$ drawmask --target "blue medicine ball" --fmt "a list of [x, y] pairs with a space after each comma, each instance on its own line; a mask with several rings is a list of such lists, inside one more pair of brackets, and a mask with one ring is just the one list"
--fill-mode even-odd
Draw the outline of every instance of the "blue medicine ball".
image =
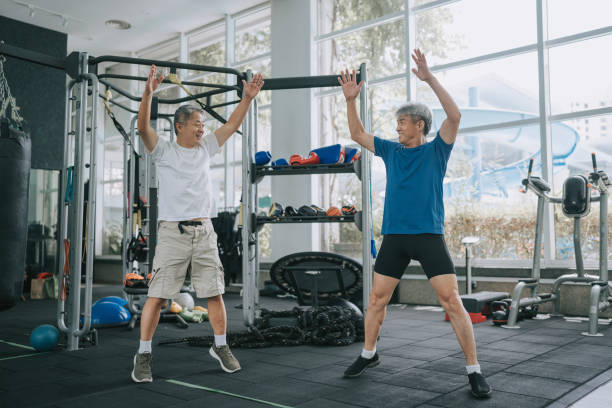
[[54, 326], [49, 324], [45, 324], [37, 327], [32, 331], [30, 338], [30, 344], [38, 351], [46, 351], [50, 350], [57, 345], [58, 340], [59, 336], [59, 330]]
[[125, 324], [129, 323], [132, 314], [124, 307], [116, 303], [109, 301], [97, 301], [92, 307], [91, 323], [93, 327], [100, 326], [112, 326]]

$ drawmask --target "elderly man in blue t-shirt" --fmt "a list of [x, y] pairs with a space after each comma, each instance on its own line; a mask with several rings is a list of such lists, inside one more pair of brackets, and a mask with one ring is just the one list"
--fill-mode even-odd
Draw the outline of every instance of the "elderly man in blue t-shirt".
[[474, 336], [470, 318], [463, 306], [459, 293], [454, 267], [444, 240], [444, 209], [442, 185], [448, 162], [458, 131], [461, 114], [455, 102], [430, 71], [423, 53], [417, 48], [412, 55], [417, 68], [411, 71], [421, 80], [429, 85], [438, 98], [447, 116], [432, 142], [425, 141], [432, 124], [432, 114], [429, 108], [423, 104], [413, 103], [403, 106], [396, 112], [399, 143], [379, 138], [367, 133], [359, 118], [356, 107], [356, 99], [363, 83], [357, 84], [355, 70], [351, 75], [347, 69], [339, 78], [347, 104], [348, 123], [352, 139], [383, 159], [386, 168], [387, 180], [382, 230], [383, 240], [374, 268], [373, 286], [365, 320], [365, 341], [361, 356], [345, 371], [344, 376], [350, 378], [358, 376], [368, 368], [379, 364], [379, 358], [376, 352], [376, 341], [386, 313], [386, 307], [406, 267], [413, 259], [419, 261], [436, 293], [441, 304], [449, 315], [451, 324], [466, 358], [466, 368], [473, 395], [479, 398], [490, 396], [491, 390], [482, 374], [477, 360]]

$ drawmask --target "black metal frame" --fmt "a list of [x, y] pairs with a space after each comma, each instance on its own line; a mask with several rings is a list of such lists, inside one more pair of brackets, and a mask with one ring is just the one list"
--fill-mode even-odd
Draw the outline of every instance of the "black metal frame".
[[[98, 65], [103, 62], [113, 62], [148, 66], [153, 65], [170, 68], [174, 72], [178, 69], [184, 69], [209, 73], [220, 73], [236, 75], [236, 85], [216, 84], [190, 81], [182, 82], [183, 85], [200, 87], [213, 89], [184, 97], [172, 99], [159, 99], [157, 103], [173, 105], [206, 98], [206, 104], [202, 104], [206, 111], [216, 119], [223, 123], [223, 118], [213, 109], [239, 103], [240, 99], [213, 105], [211, 103], [211, 96], [225, 93], [229, 91], [236, 91], [239, 97], [242, 95], [242, 79], [246, 79], [246, 74], [231, 68], [211, 66], [137, 58], [105, 55], [100, 57], [88, 57], [88, 71], [96, 75], [100, 83], [132, 101], [140, 102], [141, 98], [133, 95], [108, 81], [110, 79], [146, 81], [147, 77], [113, 74], [97, 74]], [[52, 68], [64, 71], [71, 77], [75, 79], [79, 77], [79, 52], [73, 52], [65, 58], [59, 58], [0, 42], [0, 54]], [[132, 114], [138, 112], [120, 103], [110, 100], [108, 101], [114, 105]], [[160, 114], [159, 117], [171, 117], [174, 115]], [[169, 80], [165, 79], [162, 83], [173, 83]]]

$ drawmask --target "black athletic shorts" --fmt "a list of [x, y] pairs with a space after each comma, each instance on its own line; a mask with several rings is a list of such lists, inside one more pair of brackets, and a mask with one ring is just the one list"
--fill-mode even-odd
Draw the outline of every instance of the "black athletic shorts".
[[384, 235], [382, 244], [375, 263], [374, 269], [377, 273], [399, 279], [402, 277], [406, 268], [413, 259], [419, 261], [428, 279], [438, 275], [449, 274], [455, 274], [454, 265], [452, 261], [443, 236], [444, 235], [436, 234], [424, 233], [426, 234], [390, 234]]

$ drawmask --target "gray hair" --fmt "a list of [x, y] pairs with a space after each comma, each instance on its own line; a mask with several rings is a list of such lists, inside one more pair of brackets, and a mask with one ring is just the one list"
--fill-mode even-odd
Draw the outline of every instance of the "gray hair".
[[174, 126], [175, 134], [179, 135], [178, 134], [177, 129], [177, 123], [185, 124], [187, 120], [191, 117], [194, 112], [199, 112], [204, 114], [204, 110], [199, 107], [194, 105], [182, 105], [175, 111], [174, 118]]
[[425, 125], [424, 128], [424, 135], [426, 136], [429, 132], [431, 128], [432, 122], [432, 112], [429, 107], [421, 103], [409, 103], [402, 106], [396, 111], [395, 115], [398, 120], [401, 116], [405, 116], [407, 115], [411, 116], [414, 123], [418, 122], [418, 120], [423, 120]]

